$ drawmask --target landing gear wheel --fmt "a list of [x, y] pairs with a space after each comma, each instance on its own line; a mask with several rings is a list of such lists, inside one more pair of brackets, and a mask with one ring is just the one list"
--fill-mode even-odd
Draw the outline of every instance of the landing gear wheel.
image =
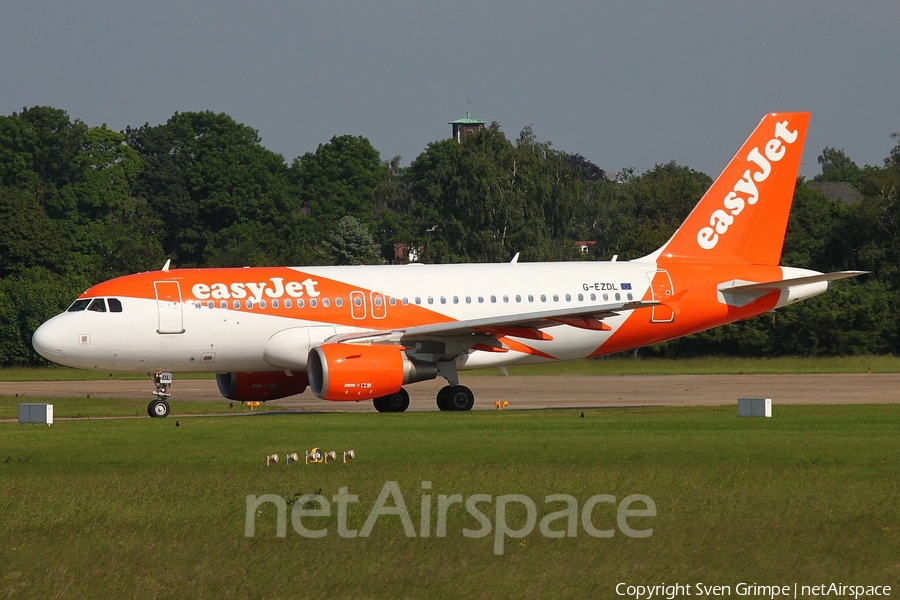
[[148, 405], [148, 413], [151, 418], [163, 418], [167, 417], [170, 411], [169, 404], [164, 400], [153, 400]]
[[436, 397], [436, 402], [438, 407], [440, 411], [447, 411], [452, 410], [448, 403], [448, 399], [450, 392], [454, 387], [449, 385], [442, 388], [438, 393]]
[[474, 404], [474, 395], [472, 391], [465, 386], [459, 385], [457, 386], [453, 386], [448, 396], [447, 403], [450, 407], [451, 410], [460, 411], [470, 411]]
[[441, 389], [437, 396], [437, 404], [440, 410], [445, 411], [467, 411], [471, 410], [474, 404], [474, 394], [467, 386], [458, 385], [456, 386], [447, 386]]
[[408, 392], [402, 388], [398, 392], [385, 396], [373, 399], [373, 405], [378, 412], [403, 412], [409, 407], [409, 397]]

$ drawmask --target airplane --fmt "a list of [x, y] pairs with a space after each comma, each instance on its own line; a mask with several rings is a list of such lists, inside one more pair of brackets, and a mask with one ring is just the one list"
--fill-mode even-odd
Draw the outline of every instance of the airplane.
[[42, 324], [33, 335], [33, 347], [45, 359], [75, 368], [151, 374], [157, 386], [147, 414], [156, 418], [168, 416], [172, 373], [215, 373], [221, 395], [235, 401], [266, 401], [303, 393], [308, 386], [317, 398], [333, 401], [371, 401], [378, 412], [403, 412], [409, 407], [409, 395], [403, 386], [440, 377], [447, 381], [435, 400], [441, 411], [470, 411], [474, 405], [474, 392], [459, 383], [459, 371], [596, 357], [653, 344], [766, 313], [827, 291], [833, 280], [860, 275], [863, 271], [820, 272], [779, 266], [780, 258], [810, 113], [768, 113], [670, 239], [654, 253], [632, 261], [518, 263], [467, 264], [171, 269], [168, 261], [162, 270], [129, 275], [97, 284], [80, 295], [66, 311]]

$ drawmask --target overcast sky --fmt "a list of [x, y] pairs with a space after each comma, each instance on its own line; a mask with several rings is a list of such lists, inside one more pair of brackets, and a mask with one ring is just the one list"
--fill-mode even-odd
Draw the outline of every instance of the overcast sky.
[[599, 2], [427, 1], [309, 2], [113, 2], [1, 0], [0, 21], [0, 114], [7, 115], [33, 105], [51, 105], [91, 125], [106, 123], [113, 129], [165, 122], [174, 112], [209, 110], [226, 113], [259, 131], [263, 145], [290, 160], [343, 133], [367, 137], [385, 160], [399, 154], [407, 165], [431, 142], [450, 136], [449, 121], [465, 116], [467, 95], [473, 117], [498, 123], [512, 140], [524, 126], [531, 124], [538, 139], [568, 153], [580, 153], [609, 172], [631, 166], [641, 171], [672, 160], [715, 177], [767, 111], [812, 111], [812, 118], [800, 174], [810, 177], [819, 172], [816, 158], [825, 146], [841, 148], [858, 164], [880, 165], [896, 142], [889, 137], [900, 125], [900, 1], [870, 0], [853, 4], [842, 0], [724, 2], [684, 0]]

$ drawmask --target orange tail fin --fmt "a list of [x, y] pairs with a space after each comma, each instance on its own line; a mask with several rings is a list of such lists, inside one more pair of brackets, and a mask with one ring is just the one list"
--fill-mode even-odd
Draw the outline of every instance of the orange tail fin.
[[778, 265], [781, 253], [810, 114], [806, 113], [769, 113], [764, 118], [667, 244], [650, 257], [658, 259], [686, 258], [713, 262], [743, 262], [761, 265]]

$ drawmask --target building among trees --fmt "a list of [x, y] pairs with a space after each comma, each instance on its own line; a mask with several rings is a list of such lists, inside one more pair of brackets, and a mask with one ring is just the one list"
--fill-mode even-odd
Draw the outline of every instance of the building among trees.
[[[467, 110], [466, 117], [448, 123], [452, 125], [452, 138], [461, 143], [469, 134], [478, 132], [484, 129], [485, 122], [471, 117], [469, 109]], [[467, 107], [469, 102], [467, 98]]]

